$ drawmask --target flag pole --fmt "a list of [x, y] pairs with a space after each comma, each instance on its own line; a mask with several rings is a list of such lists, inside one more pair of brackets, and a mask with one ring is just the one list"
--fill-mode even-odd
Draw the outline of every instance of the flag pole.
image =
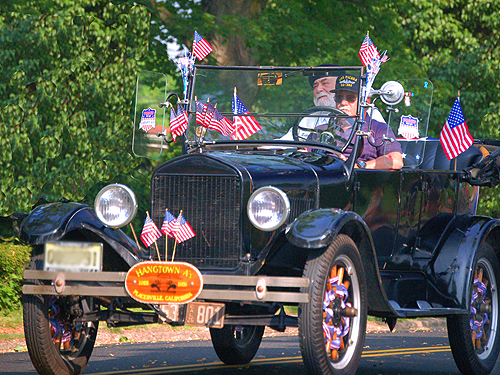
[[[233, 103], [236, 103], [237, 89], [235, 85], [234, 90]], [[233, 132], [235, 135], [238, 134], [238, 129], [239, 128], [234, 128]], [[236, 107], [233, 111], [233, 125], [234, 123], [234, 116], [236, 109]], [[238, 127], [240, 126], [239, 121], [238, 123]], [[238, 146], [235, 147], [238, 149]]]
[[172, 258], [172, 262], [174, 262], [175, 255], [177, 242], [177, 240], [176, 238], [174, 245], [173, 253]]
[[137, 245], [138, 247], [139, 250], [140, 248], [140, 247], [137, 236], [136, 235], [135, 231], [131, 223], [130, 222], [130, 226], [134, 237]]
[[[165, 258], [168, 262], [168, 236], [169, 235], [165, 234]], [[167, 212], [168, 210], [166, 207], [165, 211]]]
[[[160, 254], [156, 240], [154, 241], [158, 257], [159, 261], [161, 261], [161, 257]], [[149, 213], [147, 210], [146, 212], [148, 219], [150, 219], [151, 221], [149, 214]]]
[[[453, 158], [455, 159], [454, 164], [454, 171], [457, 171], [457, 157]], [[458, 90], [457, 94], [457, 98], [460, 102], [460, 90]]]
[[[177, 239], [178, 238], [174, 235], [175, 240], [173, 252], [172, 258], [172, 262], [174, 261], [176, 249], [176, 246], [178, 242]], [[180, 217], [183, 211], [184, 210], [180, 210], [179, 217]], [[178, 226], [178, 223], [177, 224]]]

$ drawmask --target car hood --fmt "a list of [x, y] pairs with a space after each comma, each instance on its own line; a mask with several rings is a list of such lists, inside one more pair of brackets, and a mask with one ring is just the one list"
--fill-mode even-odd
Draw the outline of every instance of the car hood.
[[217, 174], [223, 175], [236, 173], [240, 175], [242, 180], [250, 183], [249, 190], [254, 190], [260, 187], [271, 185], [279, 187], [288, 193], [310, 191], [316, 192], [318, 190], [320, 177], [343, 175], [343, 164], [333, 157], [320, 156], [309, 153], [296, 152], [277, 154], [270, 152], [240, 151], [213, 151], [182, 156], [164, 164], [156, 170], [155, 174], [167, 173], [188, 174], [206, 174], [210, 175]]

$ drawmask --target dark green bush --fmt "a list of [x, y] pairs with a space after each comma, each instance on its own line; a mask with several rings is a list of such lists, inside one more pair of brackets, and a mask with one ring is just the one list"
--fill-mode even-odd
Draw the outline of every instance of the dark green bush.
[[26, 245], [15, 244], [11, 242], [0, 242], [0, 310], [12, 310], [20, 307], [21, 302], [23, 279], [22, 273], [29, 263], [31, 252], [31, 247]]

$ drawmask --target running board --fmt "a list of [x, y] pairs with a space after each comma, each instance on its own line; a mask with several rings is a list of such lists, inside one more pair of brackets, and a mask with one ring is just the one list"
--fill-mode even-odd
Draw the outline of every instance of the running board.
[[407, 318], [430, 317], [443, 317], [453, 315], [464, 315], [468, 314], [468, 311], [463, 309], [457, 308], [447, 308], [443, 307], [435, 308], [431, 306], [428, 302], [424, 301], [417, 301], [418, 308], [404, 308], [400, 307], [396, 301], [390, 300], [390, 304], [397, 314], [399, 318]]

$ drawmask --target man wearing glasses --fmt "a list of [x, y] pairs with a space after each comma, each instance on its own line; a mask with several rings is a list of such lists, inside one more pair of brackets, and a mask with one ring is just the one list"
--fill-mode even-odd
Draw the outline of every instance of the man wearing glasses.
[[[363, 169], [391, 169], [395, 170], [403, 168], [403, 162], [401, 148], [391, 128], [386, 124], [372, 119], [370, 129], [368, 129], [370, 119], [366, 117], [362, 127], [363, 131], [371, 133], [369, 141], [366, 136], [363, 138], [364, 144], [362, 152], [357, 161], [357, 167]], [[335, 89], [330, 91], [335, 94], [336, 108], [341, 110], [349, 116], [356, 116], [358, 107], [358, 96], [360, 81], [360, 76], [345, 74], [337, 78]], [[351, 129], [350, 121], [345, 121], [344, 132], [348, 134]], [[352, 150], [348, 148], [342, 157], [346, 160]], [[394, 140], [393, 142], [385, 141], [383, 143], [384, 135]]]

